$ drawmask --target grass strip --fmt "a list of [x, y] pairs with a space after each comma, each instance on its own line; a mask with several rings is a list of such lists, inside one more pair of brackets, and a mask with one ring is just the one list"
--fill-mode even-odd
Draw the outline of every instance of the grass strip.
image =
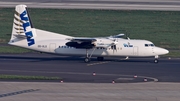
[[27, 49], [14, 46], [0, 46], [0, 53], [23, 53], [34, 52], [31, 50]]
[[15, 75], [0, 75], [0, 79], [4, 79], [13, 80], [58, 80], [61, 78], [57, 77], [52, 77], [38, 76], [29, 76]]
[[166, 57], [179, 58], [180, 56], [180, 50], [169, 50], [169, 53], [166, 55], [165, 55], [161, 57]]

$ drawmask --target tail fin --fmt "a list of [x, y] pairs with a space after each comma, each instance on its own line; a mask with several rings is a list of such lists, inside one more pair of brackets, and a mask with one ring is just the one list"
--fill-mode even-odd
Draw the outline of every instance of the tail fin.
[[13, 44], [16, 45], [16, 42], [20, 41], [24, 39], [28, 40], [27, 41], [27, 45], [30, 46], [35, 44], [35, 42], [34, 37], [36, 36], [36, 32], [32, 25], [30, 17], [28, 12], [27, 7], [26, 5], [17, 5], [15, 9], [15, 11], [13, 25], [11, 38], [9, 44]]

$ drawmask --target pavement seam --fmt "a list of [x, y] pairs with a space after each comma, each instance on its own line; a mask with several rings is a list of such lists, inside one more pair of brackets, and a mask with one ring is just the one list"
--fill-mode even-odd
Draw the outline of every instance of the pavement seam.
[[5, 97], [7, 97], [21, 94], [26, 93], [34, 92], [35, 91], [39, 91], [41, 89], [27, 89], [29, 90], [25, 90], [13, 92], [4, 94], [0, 94], [0, 98]]
[[86, 65], [89, 66], [98, 65], [108, 63], [112, 61], [107, 61], [105, 62], [100, 62], [88, 64]]

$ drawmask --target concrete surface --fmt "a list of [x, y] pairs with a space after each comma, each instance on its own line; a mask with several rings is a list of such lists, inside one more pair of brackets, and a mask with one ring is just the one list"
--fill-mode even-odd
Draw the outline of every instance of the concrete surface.
[[0, 82], [0, 101], [179, 101], [180, 97], [180, 84], [178, 83], [126, 83], [122, 84], [118, 83], [119, 84], [105, 83], [94, 84], [92, 83], [87, 84], [85, 83], [42, 83], [33, 82], [35, 83], [29, 82]]

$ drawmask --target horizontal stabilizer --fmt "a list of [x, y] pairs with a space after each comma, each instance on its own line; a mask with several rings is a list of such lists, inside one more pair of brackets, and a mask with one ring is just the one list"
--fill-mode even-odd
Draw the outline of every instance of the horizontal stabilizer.
[[31, 38], [32, 36], [20, 35], [18, 35], [14, 34], [14, 36], [18, 38], [22, 38], [26, 39], [27, 38]]

